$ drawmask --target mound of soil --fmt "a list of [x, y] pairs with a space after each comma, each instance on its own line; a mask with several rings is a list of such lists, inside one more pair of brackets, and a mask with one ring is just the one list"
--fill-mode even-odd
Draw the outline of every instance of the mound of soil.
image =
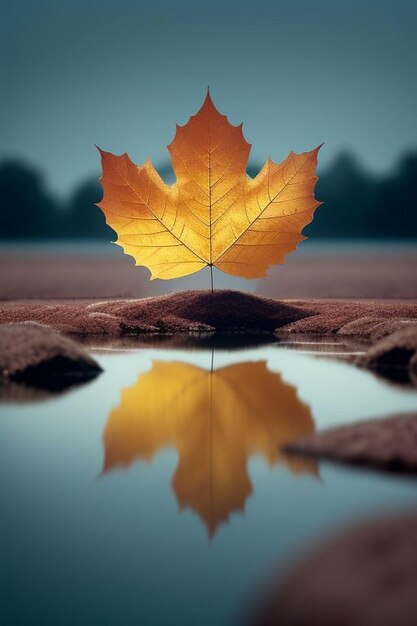
[[302, 625], [317, 626], [391, 626], [395, 624], [403, 626], [412, 626], [416, 623], [417, 607], [417, 595], [414, 590], [417, 573], [417, 512], [409, 513], [367, 521], [348, 529], [307, 554], [282, 575], [278, 574], [266, 583], [251, 612], [253, 617], [246, 622], [253, 626], [298, 626]]
[[386, 471], [417, 474], [417, 413], [390, 416], [389, 418], [368, 420], [353, 424], [329, 429], [289, 444], [285, 448], [286, 452], [344, 463], [366, 466]]
[[92, 359], [84, 348], [70, 338], [61, 335], [52, 329], [36, 323], [28, 322], [27, 323], [5, 324], [0, 326], [0, 385], [4, 387], [11, 383], [23, 383], [27, 386], [55, 391], [64, 389], [74, 384], [94, 378], [101, 370], [100, 366]]
[[296, 307], [274, 300], [232, 290], [219, 290], [214, 292], [202, 291], [183, 292], [130, 302], [112, 302], [105, 304], [90, 305], [89, 309], [121, 318], [127, 330], [133, 332], [147, 326], [168, 332], [209, 331], [232, 331], [236, 330], [270, 332], [295, 320], [308, 316], [309, 312], [301, 307]]
[[318, 335], [340, 334], [365, 340], [370, 340], [377, 331], [379, 336], [393, 331], [392, 322], [405, 325], [417, 322], [417, 304], [343, 301], [281, 301], [232, 290], [216, 290], [212, 291], [189, 291], [134, 300], [121, 300], [98, 302], [77, 301], [61, 303], [17, 302], [3, 303], [0, 307], [0, 323], [34, 321], [45, 324], [63, 332], [84, 335], [107, 335], [116, 337], [127, 334], [156, 334], [234, 332], [271, 333], [278, 329], [283, 333]]
[[[335, 334], [345, 337], [374, 341], [374, 336], [380, 338], [391, 333], [398, 328], [417, 322], [417, 304], [400, 302], [390, 303], [375, 301], [314, 301], [295, 301], [290, 303], [294, 306], [302, 306], [311, 312], [310, 316], [290, 324], [283, 329], [286, 333], [294, 333], [316, 335], [328, 335]], [[402, 326], [391, 327], [394, 323]]]
[[401, 382], [417, 382], [417, 324], [414, 323], [392, 333], [374, 344], [366, 353], [357, 358], [356, 363], [360, 366], [375, 370], [391, 379]]
[[84, 334], [106, 334], [113, 335], [150, 333], [229, 332], [233, 331], [250, 332], [273, 332], [273, 330], [312, 314], [301, 306], [296, 306], [278, 301], [232, 290], [218, 290], [213, 292], [207, 291], [189, 291], [135, 300], [126, 300], [91, 303], [40, 304], [34, 303], [7, 305], [0, 308], [0, 321], [22, 321], [31, 320], [46, 324], [64, 332]]

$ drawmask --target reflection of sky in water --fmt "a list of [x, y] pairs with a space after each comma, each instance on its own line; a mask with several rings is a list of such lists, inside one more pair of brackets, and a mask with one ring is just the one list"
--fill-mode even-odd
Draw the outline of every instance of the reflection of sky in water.
[[[228, 524], [220, 526], [211, 544], [199, 517], [188, 508], [180, 512], [170, 484], [179, 459], [172, 447], [158, 452], [151, 463], [141, 462], [100, 476], [103, 460], [102, 437], [110, 412], [120, 405], [120, 391], [135, 384], [140, 373], [151, 369], [152, 361], [179, 361], [210, 369], [210, 352], [147, 351], [98, 357], [106, 372], [91, 384], [52, 400], [30, 406], [2, 406], [0, 416], [0, 495], [3, 505], [1, 539], [2, 567], [6, 566], [2, 585], [15, 612], [13, 624], [33, 623], [52, 624], [177, 624], [225, 625], [249, 589], [278, 557], [290, 554], [293, 547], [356, 515], [414, 501], [415, 487], [413, 481], [324, 465], [320, 469], [321, 482], [309, 475], [293, 476], [282, 463], [270, 467], [262, 454], [255, 455], [247, 465], [253, 492], [246, 501], [244, 513], [232, 514]], [[242, 362], [266, 359], [271, 372], [281, 372], [283, 384], [296, 386], [299, 400], [310, 407], [317, 429], [340, 422], [416, 409], [417, 394], [387, 385], [367, 373], [346, 365], [274, 348], [215, 354], [215, 369]]]

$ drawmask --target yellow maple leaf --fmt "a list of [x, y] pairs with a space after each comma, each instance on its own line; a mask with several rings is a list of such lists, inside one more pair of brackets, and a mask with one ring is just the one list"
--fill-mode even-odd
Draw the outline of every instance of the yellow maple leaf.
[[244, 278], [265, 277], [269, 265], [283, 263], [286, 254], [296, 249], [298, 243], [306, 238], [300, 232], [312, 219], [315, 209], [321, 204], [314, 197], [318, 148], [301, 154], [290, 153], [280, 165], [269, 159], [254, 180], [245, 174], [251, 145], [243, 138], [242, 125], [234, 126], [217, 111], [208, 92], [201, 109], [183, 126], [177, 125], [175, 138], [168, 147], [177, 181], [172, 187], [164, 183], [149, 160], [143, 166], [136, 166], [126, 153], [118, 157], [101, 149], [104, 197], [98, 205], [103, 211], [107, 222], [118, 234], [117, 244], [139, 264], [151, 270], [151, 278], [169, 279], [191, 274], [207, 266], [213, 266], [227, 273]]
[[138, 460], [151, 460], [158, 451], [169, 446], [176, 447], [179, 458], [172, 485], [180, 506], [189, 506], [201, 517], [211, 537], [221, 522], [225, 522], [233, 511], [243, 510], [245, 501], [253, 490], [247, 471], [247, 462], [252, 454], [261, 454], [269, 464], [284, 463], [294, 472], [316, 473], [316, 463], [311, 460], [301, 460], [283, 455], [280, 449], [283, 444], [314, 432], [314, 424], [309, 407], [300, 400], [294, 387], [282, 381], [281, 376], [268, 370], [265, 361], [240, 363], [210, 371], [186, 363], [176, 362], [154, 362], [151, 370], [140, 375], [135, 384], [122, 390], [120, 403], [109, 415], [103, 436], [105, 451], [104, 472], [119, 466], [127, 466]]

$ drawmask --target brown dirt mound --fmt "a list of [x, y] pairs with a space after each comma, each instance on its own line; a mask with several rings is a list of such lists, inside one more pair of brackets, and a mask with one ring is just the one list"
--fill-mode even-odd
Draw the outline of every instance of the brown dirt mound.
[[305, 555], [283, 575], [277, 575], [267, 583], [251, 612], [254, 617], [246, 622], [253, 626], [363, 626], [367, 625], [378, 626], [415, 626], [417, 611], [417, 597], [415, 583], [417, 576], [417, 512], [375, 519], [355, 526], [330, 539], [326, 543]]
[[236, 330], [273, 332], [277, 328], [295, 320], [307, 316], [309, 312], [278, 301], [232, 290], [219, 290], [214, 292], [202, 291], [190, 291], [185, 293], [178, 293], [130, 302], [114, 302], [90, 305], [89, 309], [110, 314], [122, 319], [128, 330], [135, 330], [148, 326], [167, 331], [225, 331]]
[[28, 323], [6, 324], [0, 326], [0, 384], [4, 386], [9, 382], [18, 383], [23, 383], [30, 386], [54, 390], [63, 389], [73, 384], [87, 380], [97, 375], [101, 370], [100, 366], [92, 359], [84, 348], [69, 338], [61, 335], [52, 329], [36, 323]]
[[232, 290], [218, 290], [212, 293], [208, 291], [192, 291], [135, 300], [127, 300], [91, 303], [39, 304], [34, 303], [7, 305], [0, 308], [0, 321], [21, 321], [32, 320], [47, 324], [64, 332], [84, 334], [103, 334], [116, 335], [142, 333], [226, 332], [231, 331], [260, 332], [271, 332], [284, 325], [312, 314], [302, 307]]
[[310, 301], [294, 301], [290, 303], [294, 306], [302, 306], [312, 314], [286, 326], [282, 330], [289, 333], [295, 333], [317, 335], [325, 335], [338, 334], [366, 340], [372, 339], [375, 331], [384, 323], [395, 321], [417, 322], [417, 304], [400, 302], [390, 303], [374, 301], [325, 301], [314, 300]]
[[415, 364], [417, 357], [417, 324], [413, 323], [404, 327], [376, 342], [367, 352], [356, 359], [356, 364], [362, 367], [373, 369], [386, 376], [392, 379], [400, 382], [417, 381], [417, 371]]
[[338, 330], [337, 334], [346, 337], [369, 336], [374, 340], [381, 339], [391, 334], [396, 331], [404, 328], [411, 324], [415, 324], [416, 319], [389, 319], [373, 316], [369, 316], [367, 317], [362, 317], [344, 325]]
[[417, 474], [417, 413], [397, 415], [382, 419], [375, 419], [326, 430], [304, 439], [293, 442], [285, 447], [287, 452], [357, 465], [363, 465], [387, 471]]
[[384, 323], [417, 321], [417, 304], [343, 301], [281, 301], [232, 290], [216, 290], [212, 293], [208, 291], [191, 291], [134, 300], [124, 300], [89, 303], [84, 301], [57, 303], [11, 302], [0, 305], [0, 323], [13, 322], [36, 321], [66, 333], [76, 333], [82, 335], [105, 335], [114, 336], [149, 333], [158, 334], [175, 333], [246, 332], [271, 333], [277, 329], [285, 333], [319, 335], [344, 334], [366, 340], [372, 338], [374, 332]]

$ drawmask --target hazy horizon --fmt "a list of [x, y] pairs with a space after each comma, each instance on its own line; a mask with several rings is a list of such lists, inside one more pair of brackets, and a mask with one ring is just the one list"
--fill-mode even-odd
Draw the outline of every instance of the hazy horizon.
[[[40, 176], [45, 189], [58, 199], [65, 200], [86, 183], [95, 180], [100, 181], [101, 171], [100, 161], [97, 162], [95, 170], [84, 173], [80, 179], [76, 180], [65, 189], [54, 187], [52, 177], [39, 162], [10, 154], [0, 155], [0, 168], [10, 163], [27, 168]], [[354, 150], [342, 149], [324, 163], [319, 163], [317, 173], [319, 178], [337, 164], [339, 160], [345, 157], [351, 158], [362, 173], [372, 179], [381, 180], [395, 173], [404, 158], [408, 156], [417, 154], [417, 144], [398, 154], [386, 169], [378, 171], [372, 170]], [[175, 179], [168, 152], [167, 157], [153, 164], [164, 181], [170, 185], [175, 183]], [[252, 170], [250, 175], [255, 176], [258, 170], [263, 166], [264, 162], [254, 161], [251, 157], [248, 163], [248, 170]], [[95, 146], [93, 146], [95, 152], [97, 152]]]

